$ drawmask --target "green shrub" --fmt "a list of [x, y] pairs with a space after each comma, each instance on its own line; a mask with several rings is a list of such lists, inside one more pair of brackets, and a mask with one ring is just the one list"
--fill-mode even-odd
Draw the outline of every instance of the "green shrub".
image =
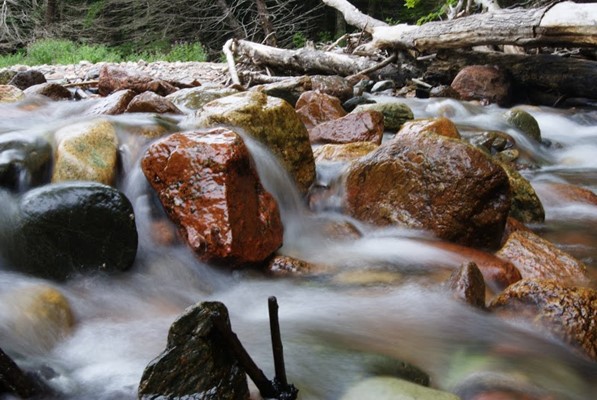
[[297, 32], [292, 36], [292, 41], [294, 48], [300, 48], [304, 47], [307, 41], [307, 39], [305, 35], [301, 32]]
[[51, 64], [73, 64], [83, 60], [93, 63], [102, 62], [138, 61], [142, 59], [148, 62], [159, 61], [204, 61], [208, 58], [204, 47], [199, 43], [182, 43], [171, 46], [162, 41], [154, 43], [140, 51], [136, 51], [133, 45], [110, 48], [102, 44], [78, 44], [69, 40], [57, 39], [42, 39], [34, 42], [27, 46], [26, 50], [12, 54], [0, 56], [0, 67], [6, 67], [18, 64], [34, 65]]

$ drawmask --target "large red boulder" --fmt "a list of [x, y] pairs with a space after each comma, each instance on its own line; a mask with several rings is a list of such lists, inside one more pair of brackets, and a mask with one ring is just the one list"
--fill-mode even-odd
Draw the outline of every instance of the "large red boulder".
[[347, 213], [358, 219], [381, 226], [396, 224], [431, 231], [439, 238], [472, 247], [495, 248], [499, 245], [510, 207], [510, 191], [508, 178], [504, 170], [481, 151], [459, 140], [423, 131], [416, 133], [406, 132], [396, 135], [394, 139], [381, 145], [377, 150], [352, 164], [347, 173], [345, 203]]
[[173, 134], [152, 144], [142, 160], [142, 169], [149, 182], [156, 191], [167, 214], [177, 225], [183, 237], [202, 260], [233, 267], [263, 261], [281, 246], [283, 231], [278, 207], [272, 196], [262, 187], [247, 148], [239, 135], [227, 129], [215, 129]]

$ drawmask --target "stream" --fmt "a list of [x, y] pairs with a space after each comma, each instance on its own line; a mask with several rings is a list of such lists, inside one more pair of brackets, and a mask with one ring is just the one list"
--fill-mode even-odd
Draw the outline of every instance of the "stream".
[[[151, 140], [131, 133], [138, 127], [157, 124], [153, 115], [138, 114], [110, 117], [118, 128], [122, 172], [116, 185], [133, 202], [140, 242], [137, 258], [131, 271], [113, 276], [83, 276], [61, 284], [13, 273], [0, 264], [0, 346], [11, 354], [22, 368], [40, 371], [64, 399], [135, 399], [143, 368], [165, 348], [168, 329], [185, 308], [201, 301], [221, 301], [228, 307], [232, 328], [266, 376], [273, 377], [267, 302], [268, 296], [277, 296], [288, 379], [300, 390], [299, 399], [337, 400], [351, 386], [368, 376], [392, 375], [400, 361], [411, 363], [431, 375], [431, 386], [452, 392], [470, 377], [493, 374], [515, 386], [552, 395], [556, 399], [590, 399], [597, 390], [597, 364], [588, 362], [543, 330], [517, 322], [503, 320], [449, 298], [440, 288], [415, 278], [439, 267], [457, 268], [462, 260], [458, 255], [431, 246], [425, 233], [403, 229], [374, 229], [341, 214], [341, 197], [332, 198], [316, 213], [309, 211], [286, 175], [273, 173], [276, 160], [257, 143], [247, 141], [264, 186], [280, 204], [285, 233], [280, 253], [311, 262], [324, 262], [351, 272], [378, 267], [393, 278], [390, 283], [346, 282], [332, 276], [274, 279], [252, 270], [222, 271], [198, 261], [183, 244], [157, 246], [151, 238], [152, 193], [138, 163]], [[523, 107], [537, 119], [544, 139], [552, 143], [547, 147], [532, 143], [503, 120], [504, 109], [492, 105], [483, 107], [446, 99], [405, 99], [417, 118], [445, 116], [455, 122], [464, 137], [480, 130], [502, 130], [513, 137], [524, 156], [540, 167], [521, 172], [537, 189], [546, 211], [546, 221], [531, 228], [585, 263], [594, 277], [597, 270], [597, 207], [563, 201], [540, 187], [547, 182], [573, 183], [597, 193], [597, 109], [560, 110], [542, 107]], [[24, 287], [42, 284], [57, 288], [67, 297], [74, 311], [76, 325], [70, 335], [53, 339], [55, 346], [47, 347], [44, 329], [16, 330], [10, 326], [24, 312], [18, 294]], [[0, 134], [23, 132], [50, 137], [56, 130], [80, 120], [93, 100], [77, 102], [46, 102], [37, 100], [29, 105], [0, 105]], [[364, 235], [356, 240], [335, 240], [327, 236], [322, 221], [352, 221]], [[323, 184], [337, 181], [343, 167], [322, 165], [318, 167], [318, 181]], [[180, 119], [180, 128], [189, 120]]]

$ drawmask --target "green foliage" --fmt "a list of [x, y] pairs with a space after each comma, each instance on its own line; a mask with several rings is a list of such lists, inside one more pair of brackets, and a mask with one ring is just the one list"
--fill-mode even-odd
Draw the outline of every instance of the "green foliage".
[[72, 64], [84, 60], [94, 63], [103, 62], [137, 61], [141, 59], [150, 62], [161, 60], [170, 62], [177, 61], [205, 61], [207, 57], [204, 47], [199, 43], [181, 43], [171, 46], [164, 42], [156, 42], [147, 49], [141, 52], [135, 52], [133, 47], [126, 47], [110, 48], [104, 45], [86, 44], [78, 44], [69, 40], [43, 39], [30, 44], [25, 51], [18, 52], [0, 57], [0, 67], [5, 67], [17, 64], [35, 65], [50, 64]]
[[418, 17], [416, 21], [417, 25], [436, 20], [441, 19], [442, 16], [446, 14], [447, 7], [450, 5], [455, 5], [458, 0], [447, 0], [443, 1], [431, 0], [404, 0], [404, 6], [412, 11], [412, 16], [416, 16]]
[[329, 31], [319, 31], [317, 35], [317, 42], [320, 43], [330, 42], [334, 40], [334, 38], [333, 34]]
[[300, 32], [296, 32], [292, 37], [292, 43], [294, 48], [303, 48], [307, 41], [307, 39], [304, 33]]

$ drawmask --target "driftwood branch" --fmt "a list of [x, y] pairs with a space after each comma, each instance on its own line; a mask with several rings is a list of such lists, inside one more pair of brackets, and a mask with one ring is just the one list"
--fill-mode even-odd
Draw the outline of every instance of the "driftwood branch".
[[[367, 30], [374, 38], [367, 48], [391, 48], [424, 50], [467, 47], [496, 44], [507, 44], [524, 46], [551, 45], [597, 46], [597, 3], [583, 3], [563, 2], [550, 6], [537, 9], [503, 9], [446, 21], [430, 22], [421, 26], [399, 24], [394, 26], [380, 25], [368, 25]], [[323, 1], [343, 13], [347, 22], [361, 29], [365, 29], [363, 22], [364, 15], [354, 8], [340, 7], [344, 1]]]
[[223, 46], [223, 52], [226, 57], [228, 68], [232, 83], [237, 85], [241, 85], [238, 75], [236, 67], [232, 48], [234, 44], [233, 39], [229, 39]]
[[346, 0], [322, 0], [323, 3], [337, 10], [342, 13], [347, 23], [371, 34], [376, 27], [388, 26], [388, 24], [382, 21], [373, 18], [367, 15], [362, 13], [355, 7]]
[[233, 46], [235, 55], [239, 58], [241, 57], [255, 65], [277, 67], [286, 70], [290, 69], [304, 73], [312, 73], [335, 74], [345, 76], [353, 75], [359, 72], [375, 66], [377, 63], [366, 57], [354, 56], [308, 49], [290, 50], [281, 49], [260, 44], [243, 40], [237, 40]]

